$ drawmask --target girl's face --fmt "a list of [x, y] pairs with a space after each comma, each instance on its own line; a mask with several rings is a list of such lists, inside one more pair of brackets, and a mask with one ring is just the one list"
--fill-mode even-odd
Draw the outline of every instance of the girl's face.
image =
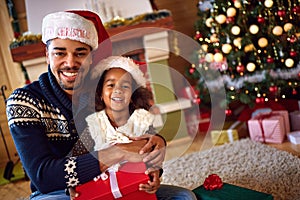
[[132, 92], [132, 87], [133, 81], [131, 75], [126, 71], [120, 68], [111, 68], [106, 74], [104, 78], [102, 93], [102, 96], [105, 106], [106, 113], [109, 114], [113, 112], [128, 112], [129, 114], [129, 106], [131, 99]]
[[50, 44], [47, 49], [46, 56], [47, 60], [47, 64], [49, 64], [52, 72], [61, 87], [68, 95], [72, 96], [75, 89], [81, 84], [89, 70], [92, 60], [91, 52], [90, 47], [86, 44], [80, 42], [67, 39], [61, 39], [57, 38], [57, 39], [52, 40]]

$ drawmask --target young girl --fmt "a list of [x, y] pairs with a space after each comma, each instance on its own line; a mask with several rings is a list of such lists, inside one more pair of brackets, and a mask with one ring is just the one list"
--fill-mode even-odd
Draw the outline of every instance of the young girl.
[[[145, 87], [146, 85], [146, 81], [138, 65], [134, 63], [132, 59], [120, 56], [112, 56], [101, 61], [94, 70], [92, 78], [100, 77], [96, 91], [96, 112], [88, 116], [86, 119], [88, 126], [88, 131], [93, 142], [93, 150], [100, 150], [108, 147], [108, 146], [120, 143], [128, 143], [132, 141], [130, 137], [136, 137], [145, 134], [154, 134], [153, 123], [154, 117], [149, 111], [153, 97], [151, 91]], [[150, 193], [155, 193], [160, 184], [159, 177], [159, 170], [150, 170], [149, 173], [151, 180], [148, 184], [141, 184], [140, 189]], [[87, 142], [86, 136], [80, 138], [85, 146], [91, 146], [91, 143]], [[76, 149], [74, 149], [72, 153], [77, 154]]]

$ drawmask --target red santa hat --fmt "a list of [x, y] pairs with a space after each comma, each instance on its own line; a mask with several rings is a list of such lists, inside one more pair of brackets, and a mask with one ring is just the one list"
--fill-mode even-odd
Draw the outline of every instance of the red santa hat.
[[[45, 44], [49, 40], [56, 38], [76, 40], [89, 45], [94, 50], [93, 55], [93, 63], [96, 64], [101, 60], [107, 56], [111, 55], [112, 49], [111, 40], [110, 42], [109, 36], [98, 14], [91, 11], [85, 10], [69, 10], [62, 12], [57, 12], [46, 15], [43, 20], [42, 27], [42, 40]], [[98, 48], [100, 44], [102, 48]]]

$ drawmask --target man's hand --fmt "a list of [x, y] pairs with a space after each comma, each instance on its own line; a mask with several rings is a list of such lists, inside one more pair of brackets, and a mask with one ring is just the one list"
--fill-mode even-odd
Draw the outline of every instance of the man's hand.
[[147, 139], [148, 141], [140, 150], [139, 152], [141, 155], [145, 153], [147, 153], [143, 159], [143, 162], [147, 163], [148, 166], [151, 166], [157, 169], [162, 167], [162, 163], [163, 163], [165, 157], [166, 149], [165, 141], [162, 137], [155, 135], [146, 134], [144, 135], [139, 137], [131, 138], [136, 141]]
[[144, 155], [139, 154], [140, 149], [146, 145], [147, 141], [148, 140], [142, 139], [144, 140], [133, 141], [130, 143], [124, 143], [116, 144], [110, 147], [98, 151], [98, 156], [100, 167], [101, 172], [105, 172], [107, 168], [113, 165], [122, 161], [137, 162], [141, 162], [143, 159]]

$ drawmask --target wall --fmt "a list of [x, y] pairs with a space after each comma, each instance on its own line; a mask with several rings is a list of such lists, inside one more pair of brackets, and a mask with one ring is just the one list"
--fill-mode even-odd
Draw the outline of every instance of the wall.
[[[11, 56], [9, 48], [9, 43], [13, 40], [14, 36], [9, 17], [7, 9], [5, 0], [0, 0], [0, 23], [2, 27], [0, 30], [0, 36], [1, 40], [0, 45], [0, 87], [5, 85], [7, 89], [5, 92], [6, 97], [11, 93], [12, 89], [20, 86], [24, 84], [25, 80], [19, 64], [13, 62]], [[12, 139], [9, 133], [5, 111], [5, 107], [4, 98], [0, 94], [0, 125], [4, 135], [5, 140], [9, 148], [10, 154], [15, 161], [17, 157], [13, 155], [16, 153]], [[1, 136], [0, 143], [0, 166], [2, 166], [8, 161], [7, 156], [3, 141]]]
[[[154, 0], [155, 3], [158, 9], [167, 9], [171, 11], [173, 16], [174, 26], [174, 30], [184, 34], [189, 37], [193, 37], [195, 34], [194, 24], [197, 19], [197, 14], [198, 10], [197, 5], [200, 0], [190, 0], [186, 1], [178, 0]], [[183, 74], [186, 67], [190, 65], [186, 60], [181, 57], [171, 53], [169, 61], [169, 65], [174, 69], [181, 74]], [[173, 79], [174, 87], [175, 91], [179, 91], [185, 84], [186, 80], [181, 77], [176, 76], [173, 72]], [[177, 46], [183, 46], [180, 42]]]

